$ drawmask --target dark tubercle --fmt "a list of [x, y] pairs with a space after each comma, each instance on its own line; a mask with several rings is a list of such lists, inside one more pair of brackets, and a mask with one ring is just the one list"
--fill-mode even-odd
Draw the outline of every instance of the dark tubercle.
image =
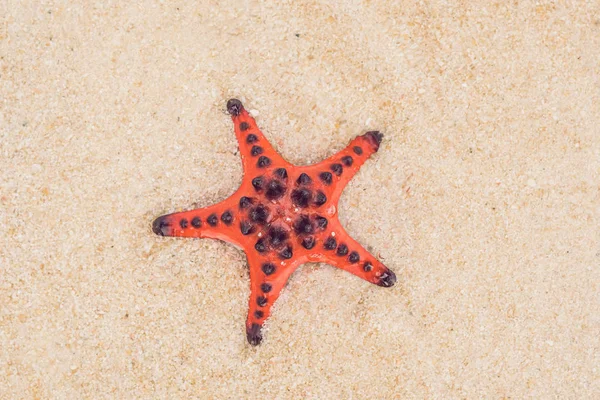
[[293, 255], [293, 251], [291, 246], [287, 245], [279, 254], [279, 256], [283, 259], [291, 259]]
[[243, 122], [238, 126], [240, 126], [240, 130], [243, 131], [244, 131], [248, 130], [250, 126], [249, 125], [247, 122]]
[[234, 116], [238, 116], [241, 112], [243, 110], [243, 106], [240, 100], [233, 98], [227, 102], [227, 109], [228, 113]]
[[342, 175], [343, 169], [342, 165], [338, 163], [331, 164], [330, 169], [338, 176]]
[[310, 250], [311, 249], [314, 247], [316, 242], [314, 237], [310, 236], [303, 238], [301, 245], [302, 244], [303, 247]]
[[251, 220], [260, 224], [265, 224], [267, 221], [269, 217], [269, 211], [266, 207], [261, 204], [260, 204], [255, 207], [249, 212], [249, 216]]
[[296, 182], [298, 183], [296, 184], [304, 185], [309, 184], [313, 181], [312, 180], [306, 173], [301, 173]]
[[295, 232], [298, 234], [309, 234], [314, 232], [314, 228], [311, 222], [309, 217], [306, 215], [301, 215], [294, 223], [293, 227]]
[[263, 265], [262, 263], [261, 269], [265, 275], [270, 276], [268, 275], [272, 275], [275, 272], [276, 268], [274, 264], [270, 263], [264, 263]]
[[258, 296], [256, 300], [258, 306], [263, 307], [268, 303], [267, 299], [266, 297], [261, 295], [262, 296]]
[[197, 229], [201, 227], [201, 221], [200, 217], [196, 216], [192, 219], [191, 223], [193, 227]]
[[344, 255], [348, 254], [348, 249], [347, 245], [342, 243], [342, 244], [339, 245], [337, 249], [336, 254], [341, 257], [342, 256], [346, 256]]
[[251, 182], [256, 191], [260, 192], [262, 190], [264, 182], [264, 180], [262, 176], [257, 177], [253, 178]]
[[379, 146], [383, 138], [383, 134], [381, 132], [377, 131], [370, 131], [366, 133], [365, 133], [364, 137], [374, 146], [376, 152], [379, 148]]
[[188, 220], [184, 218], [182, 218], [179, 223], [181, 228], [184, 229], [186, 229], [188, 226]]
[[265, 293], [269, 293], [272, 289], [272, 285], [268, 283], [262, 283], [261, 286], [261, 290]]
[[328, 220], [324, 217], [317, 215], [315, 216], [315, 220], [319, 229], [323, 230], [327, 227], [328, 223]]
[[229, 211], [225, 211], [221, 216], [221, 220], [227, 225], [231, 225], [231, 224], [233, 220], [233, 216], [231, 212]]
[[240, 230], [243, 235], [248, 235], [254, 232], [254, 226], [251, 222], [247, 221], [242, 221], [240, 224]]
[[293, 204], [301, 208], [304, 208], [308, 207], [312, 194], [310, 190], [303, 188], [292, 190], [291, 197]]
[[336, 248], [337, 244], [336, 240], [335, 238], [330, 236], [325, 242], [324, 244], [324, 248], [328, 250], [332, 250]]
[[261, 343], [262, 339], [261, 329], [261, 325], [254, 323], [248, 328], [247, 329], [247, 339], [248, 341], [251, 345], [255, 346]]
[[274, 173], [275, 175], [282, 179], [287, 179], [288, 176], [287, 171], [285, 168], [279, 168], [274, 171]]
[[282, 228], [274, 226], [273, 226], [269, 229], [268, 234], [268, 236], [270, 244], [274, 247], [278, 247], [282, 245], [287, 240], [289, 236], [286, 230]]
[[320, 180], [327, 185], [330, 185], [332, 181], [332, 174], [329, 172], [321, 172], [319, 175]]
[[370, 272], [373, 268], [373, 267], [371, 263], [367, 261], [368, 262], [365, 262], [363, 266], [363, 270], [366, 272]]
[[257, 167], [260, 168], [265, 168], [271, 165], [271, 161], [268, 157], [264, 156], [260, 156], [257, 162]]
[[255, 318], [260, 319], [264, 317], [264, 312], [260, 310], [256, 310], [254, 313]]
[[321, 191], [317, 191], [314, 202], [316, 206], [321, 206], [327, 202], [327, 198], [325, 194]]
[[275, 180], [271, 180], [267, 186], [267, 189], [265, 194], [268, 199], [271, 200], [276, 200], [280, 198], [285, 194], [286, 190], [286, 186], [281, 181]]
[[353, 163], [353, 158], [350, 156], [343, 156], [341, 160], [344, 165], [348, 167], [350, 167]]
[[214, 227], [215, 226], [218, 224], [218, 219], [217, 215], [213, 213], [207, 217], [207, 222], [209, 225]]
[[353, 149], [354, 153], [358, 155], [362, 155], [363, 153], [363, 152], [362, 148], [358, 146], [354, 146]]
[[252, 205], [254, 201], [252, 200], [254, 199], [244, 196], [243, 195], [240, 199], [239, 204], [240, 209], [246, 209]]
[[251, 155], [253, 156], [257, 156], [263, 153], [263, 148], [259, 146], [255, 145], [251, 148]]
[[153, 221], [152, 228], [153, 232], [158, 235], [163, 236], [169, 232], [170, 224], [164, 217], [159, 217]]
[[260, 238], [256, 243], [254, 247], [260, 253], [267, 251], [267, 244], [265, 239], [264, 238]]
[[393, 286], [396, 282], [397, 279], [395, 273], [390, 270], [386, 270], [388, 271], [383, 272], [379, 278], [377, 285], [384, 287], [389, 287]]
[[359, 253], [355, 251], [352, 251], [348, 257], [348, 261], [351, 263], [355, 263], [359, 261], [360, 259]]
[[246, 142], [249, 144], [255, 143], [258, 139], [258, 137], [254, 134], [249, 134], [246, 138]]

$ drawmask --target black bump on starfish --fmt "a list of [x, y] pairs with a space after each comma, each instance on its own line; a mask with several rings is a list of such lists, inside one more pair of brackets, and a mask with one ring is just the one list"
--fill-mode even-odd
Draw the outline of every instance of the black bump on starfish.
[[296, 189], [292, 191], [291, 196], [292, 202], [297, 206], [301, 208], [305, 208], [308, 207], [310, 199], [312, 196], [312, 194], [310, 190], [303, 188], [299, 188], [301, 189]]
[[251, 210], [249, 214], [251, 220], [260, 224], [264, 224], [266, 223], [268, 218], [269, 218], [269, 212], [268, 208], [267, 208], [261, 204], [260, 204]]
[[263, 148], [255, 145], [256, 146], [253, 146], [251, 150], [251, 154], [252, 156], [256, 156], [262, 154], [263, 152]]
[[207, 217], [207, 223], [212, 226], [216, 226], [218, 222], [218, 218], [216, 214], [213, 213]]
[[346, 245], [342, 243], [338, 247], [336, 253], [339, 256], [344, 256], [348, 253], [348, 249], [347, 245]]
[[153, 232], [158, 235], [163, 236], [167, 233], [170, 227], [170, 223], [167, 222], [163, 217], [159, 217], [154, 220], [152, 227]]
[[279, 168], [275, 170], [274, 173], [276, 175], [282, 179], [287, 179], [287, 170], [284, 168]]
[[332, 174], [329, 172], [323, 172], [319, 174], [319, 179], [320, 177], [321, 181], [327, 185], [330, 185], [332, 182]]
[[310, 236], [306, 237], [302, 240], [302, 246], [307, 249], [309, 250], [313, 248], [315, 246], [316, 242], [314, 237]]
[[338, 163], [331, 164], [330, 169], [338, 176], [342, 175], [343, 169], [342, 165]]
[[251, 182], [256, 191], [260, 192], [262, 190], [263, 186], [264, 180], [262, 176], [258, 176], [258, 177], [253, 178]]
[[251, 222], [247, 221], [242, 221], [240, 224], [240, 230], [242, 234], [242, 235], [246, 236], [254, 232], [255, 231], [255, 227], [254, 226]]
[[286, 230], [283, 229], [279, 227], [271, 227], [268, 232], [269, 241], [272, 247], [278, 247], [281, 245], [287, 240], [289, 236]]
[[262, 340], [261, 325], [254, 323], [253, 322], [249, 328], [247, 328], [247, 339], [250, 344], [254, 346], [260, 344]]
[[254, 247], [260, 253], [264, 253], [267, 249], [267, 244], [265, 239], [264, 238], [260, 238], [256, 243]]
[[196, 216], [192, 219], [191, 223], [193, 227], [197, 229], [201, 227], [201, 219], [197, 216]]
[[240, 199], [239, 203], [239, 207], [242, 209], [245, 209], [249, 207], [253, 204], [253, 200], [250, 198], [246, 196], [242, 196]]
[[270, 200], [276, 200], [280, 198], [285, 194], [286, 190], [286, 186], [281, 182], [277, 180], [273, 180], [268, 183], [266, 193], [265, 192], [266, 197]]
[[227, 112], [233, 116], [238, 116], [241, 112], [243, 108], [243, 106], [240, 100], [236, 99], [230, 99], [227, 103]]
[[291, 259], [293, 255], [292, 247], [288, 245], [279, 253], [280, 257], [284, 259]]
[[249, 144], [255, 143], [258, 139], [258, 137], [254, 134], [249, 134], [246, 138], [246, 142]]
[[262, 283], [261, 286], [261, 290], [265, 293], [269, 293], [272, 289], [272, 285], [268, 283]]
[[314, 232], [314, 229], [309, 217], [306, 215], [301, 215], [295, 222], [293, 226], [294, 229], [297, 234], [309, 234]]
[[263, 168], [267, 167], [271, 165], [271, 161], [268, 157], [264, 156], [260, 156], [256, 164], [258, 168]]
[[233, 216], [231, 212], [229, 211], [225, 211], [221, 216], [221, 220], [227, 225], [231, 225], [231, 224], [233, 220]]
[[261, 295], [257, 297], [257, 305], [261, 307], [264, 307], [267, 303], [268, 302], [266, 297]]
[[334, 237], [330, 237], [325, 241], [324, 246], [324, 248], [328, 250], [332, 250], [336, 248], [337, 244], [337, 242], [335, 238]]
[[314, 203], [318, 206], [320, 206], [326, 203], [327, 202], [327, 198], [325, 194], [321, 191], [317, 191]]
[[322, 230], [326, 229], [328, 225], [328, 220], [324, 217], [318, 215], [314, 217], [317, 224], [317, 227]]
[[270, 263], [266, 263], [262, 264], [261, 268], [264, 274], [268, 276], [273, 274], [275, 272], [276, 268], [274, 264]]
[[305, 173], [301, 173], [296, 182], [302, 185], [309, 184], [313, 181], [312, 180], [309, 175], [308, 175]]
[[375, 147], [376, 152], [377, 151], [381, 142], [383, 138], [383, 134], [381, 132], [377, 131], [370, 131], [365, 134], [366, 139], [370, 141]]
[[384, 287], [389, 287], [393, 286], [396, 282], [397, 280], [396, 275], [390, 270], [386, 270], [388, 271], [383, 272], [379, 278], [377, 285]]

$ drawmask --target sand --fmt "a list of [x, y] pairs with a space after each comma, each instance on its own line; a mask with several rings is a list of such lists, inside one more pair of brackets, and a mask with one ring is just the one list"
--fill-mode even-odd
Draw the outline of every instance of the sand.
[[[397, 399], [530, 398], [591, 399], [600, 396], [600, 2], [465, 2], [339, 1], [232, 2], [204, 1], [81, 2], [77, 1], [25, 2], [3, 0], [0, 7], [0, 399], [176, 399]], [[235, 137], [224, 103], [231, 97], [241, 98], [267, 136], [287, 159], [300, 165], [316, 162], [343, 148], [354, 136], [376, 128], [386, 134], [380, 150], [347, 187], [340, 202], [340, 218], [347, 230], [398, 274], [398, 285], [382, 289], [324, 264], [306, 264], [293, 275], [267, 323], [264, 342], [256, 349], [247, 344], [244, 329], [249, 285], [244, 253], [220, 241], [159, 238], [150, 229], [156, 215], [220, 202], [237, 188], [242, 176]]]

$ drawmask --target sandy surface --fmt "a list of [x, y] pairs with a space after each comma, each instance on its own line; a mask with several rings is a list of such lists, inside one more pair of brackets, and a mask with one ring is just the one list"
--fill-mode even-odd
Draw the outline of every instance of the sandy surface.
[[[407, 1], [285, 1], [265, 5], [253, 1], [223, 2], [168, 1], [160, 2], [23, 2], [3, 0], [0, 11], [0, 399], [232, 398], [398, 399], [403, 398], [598, 398], [600, 391], [600, 4], [596, 2], [481, 2], [456, 7], [442, 0], [416, 6]], [[234, 191], [242, 178], [230, 119], [224, 112], [229, 97], [240, 97], [249, 109], [258, 111], [257, 121], [277, 149], [292, 162], [306, 164], [323, 159], [366, 130], [379, 129], [387, 134], [380, 150], [348, 186], [340, 203], [340, 218], [346, 229], [398, 274], [399, 282], [393, 289], [382, 289], [326, 265], [304, 265], [291, 279], [266, 326], [264, 343], [256, 349], [247, 345], [244, 328], [249, 286], [244, 253], [219, 241], [158, 238], [149, 227], [156, 215], [220, 201]]]

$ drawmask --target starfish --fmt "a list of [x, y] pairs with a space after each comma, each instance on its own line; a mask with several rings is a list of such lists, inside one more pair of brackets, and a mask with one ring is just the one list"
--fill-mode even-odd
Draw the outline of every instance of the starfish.
[[377, 131], [371, 131], [353, 139], [345, 149], [319, 163], [308, 166], [294, 166], [278, 154], [259, 129], [254, 119], [237, 99], [227, 101], [227, 110], [233, 121], [243, 166], [243, 180], [237, 191], [224, 201], [208, 207], [161, 216], [153, 222], [153, 232], [162, 236], [220, 239], [242, 248], [247, 256], [251, 286], [246, 331], [248, 343], [258, 345], [262, 340], [262, 327], [282, 289], [297, 267], [306, 262], [324, 262], [349, 272], [367, 281], [383, 287], [390, 287], [396, 283], [396, 275], [366, 250], [343, 229], [337, 217], [337, 205], [343, 189], [371, 155], [378, 151], [383, 135]]

